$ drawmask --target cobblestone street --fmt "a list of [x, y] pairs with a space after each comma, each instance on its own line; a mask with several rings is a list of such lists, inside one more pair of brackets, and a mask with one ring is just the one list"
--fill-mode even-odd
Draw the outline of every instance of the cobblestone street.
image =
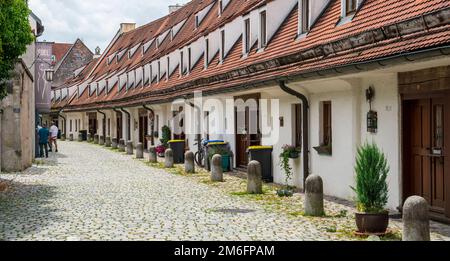
[[[75, 142], [60, 142], [60, 153], [51, 155], [48, 160], [37, 160], [36, 164], [24, 173], [16, 174], [1, 174], [0, 178], [7, 181], [9, 189], [5, 192], [0, 192], [0, 240], [147, 240], [300, 240], [345, 240], [353, 238], [343, 238], [329, 230], [334, 224], [349, 228], [353, 226], [352, 208], [327, 200], [327, 211], [337, 213], [343, 210], [348, 213], [346, 217], [321, 220], [289, 215], [276, 210], [282, 208], [278, 203], [268, 209], [261, 203], [230, 195], [216, 186], [185, 176], [175, 175], [164, 170], [150, 167], [145, 163], [123, 154], [91, 144]], [[433, 240], [449, 240], [450, 227], [432, 221]], [[297, 195], [286, 204], [291, 204], [291, 212], [301, 208], [301, 195]], [[222, 186], [232, 186], [244, 182], [237, 178], [229, 179]], [[392, 227], [397, 230], [401, 228], [401, 223], [397, 220], [393, 220]]]
[[330, 236], [323, 235], [312, 225], [301, 220], [293, 221], [286, 216], [265, 211], [257, 204], [227, 195], [205, 184], [200, 184], [185, 177], [172, 175], [160, 169], [154, 169], [128, 156], [89, 144], [62, 142], [59, 155], [52, 154], [49, 160], [32, 168], [19, 176], [2, 174], [0, 178], [13, 181], [8, 193], [0, 193], [0, 240], [7, 240], [328, 240]]

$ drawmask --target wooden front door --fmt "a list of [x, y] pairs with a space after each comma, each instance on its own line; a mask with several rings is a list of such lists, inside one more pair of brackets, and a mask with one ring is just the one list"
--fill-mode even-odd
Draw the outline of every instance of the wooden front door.
[[98, 126], [97, 117], [97, 113], [90, 113], [88, 114], [89, 122], [89, 132], [92, 136], [96, 134], [97, 134], [97, 124]]
[[450, 95], [440, 96], [403, 101], [404, 115], [403, 129], [404, 137], [404, 199], [412, 195], [418, 195], [423, 197], [429, 202], [432, 214], [450, 217], [449, 197], [450, 185], [450, 164], [449, 160], [450, 152]]
[[[240, 97], [235, 97], [236, 102], [235, 115], [235, 119], [236, 159], [236, 163], [237, 167], [247, 167], [248, 163], [248, 155], [247, 151], [250, 146], [256, 146], [261, 145], [261, 139], [259, 123], [259, 106], [260, 94], [255, 94], [253, 95], [242, 96]], [[240, 102], [238, 101], [242, 101], [246, 104], [243, 106], [239, 106]], [[252, 106], [252, 100], [256, 102], [255, 106]]]
[[139, 120], [139, 142], [143, 143], [144, 149], [148, 149], [148, 144], [146, 136], [148, 135], [148, 117], [146, 112], [142, 112], [144, 113], [140, 113]]
[[116, 132], [117, 142], [119, 142], [123, 137], [123, 126], [122, 117], [122, 113], [116, 113]]

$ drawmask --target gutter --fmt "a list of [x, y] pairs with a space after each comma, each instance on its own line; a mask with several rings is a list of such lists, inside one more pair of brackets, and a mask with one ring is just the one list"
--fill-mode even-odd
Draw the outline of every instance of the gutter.
[[152, 114], [151, 127], [151, 136], [150, 141], [152, 146], [156, 145], [155, 144], [154, 139], [154, 127], [155, 123], [154, 125], [156, 114], [155, 116], [154, 110], [148, 107], [144, 104], [143, 107], [145, 109], [151, 113]]
[[106, 114], [100, 110], [98, 109], [97, 108], [97, 112], [103, 115], [103, 121], [102, 125], [103, 133], [103, 139], [106, 139], [106, 127], [105, 129], [106, 121]]
[[309, 161], [309, 152], [310, 154], [309, 147], [309, 102], [306, 96], [290, 88], [286, 84], [282, 79], [279, 83], [280, 88], [285, 92], [291, 95], [295, 96], [301, 100], [302, 104], [302, 117], [303, 121], [302, 125], [302, 138], [303, 136], [302, 147], [304, 172], [303, 183], [303, 188], [305, 189], [306, 180], [310, 174]]
[[63, 109], [62, 109], [58, 111], [58, 116], [62, 118], [64, 121], [64, 127], [63, 125], [64, 129], [64, 133], [66, 136], [66, 124], [67, 122], [66, 117], [61, 114], [63, 111]]
[[131, 140], [131, 114], [127, 111], [123, 109], [125, 108], [120, 108], [120, 109], [123, 113], [127, 114], [128, 118], [128, 122], [127, 131], [128, 129], [127, 137], [127, 141]]

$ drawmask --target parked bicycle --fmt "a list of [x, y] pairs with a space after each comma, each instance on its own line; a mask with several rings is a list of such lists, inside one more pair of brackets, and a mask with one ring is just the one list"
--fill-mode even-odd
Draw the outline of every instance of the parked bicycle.
[[[196, 164], [200, 167], [204, 168], [205, 166], [205, 161], [206, 155], [205, 157], [206, 151], [207, 142], [204, 140], [202, 140], [200, 146], [198, 146], [198, 150], [195, 154], [195, 157], [194, 157]], [[197, 143], [193, 145], [198, 145], [198, 143]]]

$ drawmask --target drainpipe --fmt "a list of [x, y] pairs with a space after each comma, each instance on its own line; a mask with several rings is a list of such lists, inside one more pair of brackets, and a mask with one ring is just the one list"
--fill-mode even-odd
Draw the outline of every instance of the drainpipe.
[[106, 127], [105, 129], [106, 121], [106, 114], [100, 110], [98, 109], [97, 108], [97, 112], [103, 115], [103, 121], [102, 125], [103, 133], [103, 138], [105, 141], [106, 137]]
[[153, 109], [150, 108], [145, 105], [143, 105], [143, 108], [150, 112], [152, 114], [151, 129], [151, 139], [150, 141], [152, 146], [156, 145], [154, 143], [154, 128], [155, 118], [156, 116]]
[[60, 110], [58, 113], [58, 116], [62, 118], [64, 121], [63, 127], [64, 135], [66, 135], [66, 121], [67, 123], [66, 117], [65, 117], [61, 114], [63, 111], [64, 110]]
[[303, 147], [302, 152], [303, 150], [304, 171], [303, 188], [305, 188], [306, 179], [309, 175], [309, 102], [306, 96], [290, 88], [286, 84], [282, 79], [279, 83], [280, 88], [285, 92], [298, 98], [302, 101], [303, 123]]
[[128, 129], [127, 137], [127, 141], [130, 141], [131, 139], [131, 114], [127, 111], [124, 110], [124, 108], [120, 108], [120, 109], [123, 113], [127, 114], [128, 118], [128, 122], [127, 131]]

